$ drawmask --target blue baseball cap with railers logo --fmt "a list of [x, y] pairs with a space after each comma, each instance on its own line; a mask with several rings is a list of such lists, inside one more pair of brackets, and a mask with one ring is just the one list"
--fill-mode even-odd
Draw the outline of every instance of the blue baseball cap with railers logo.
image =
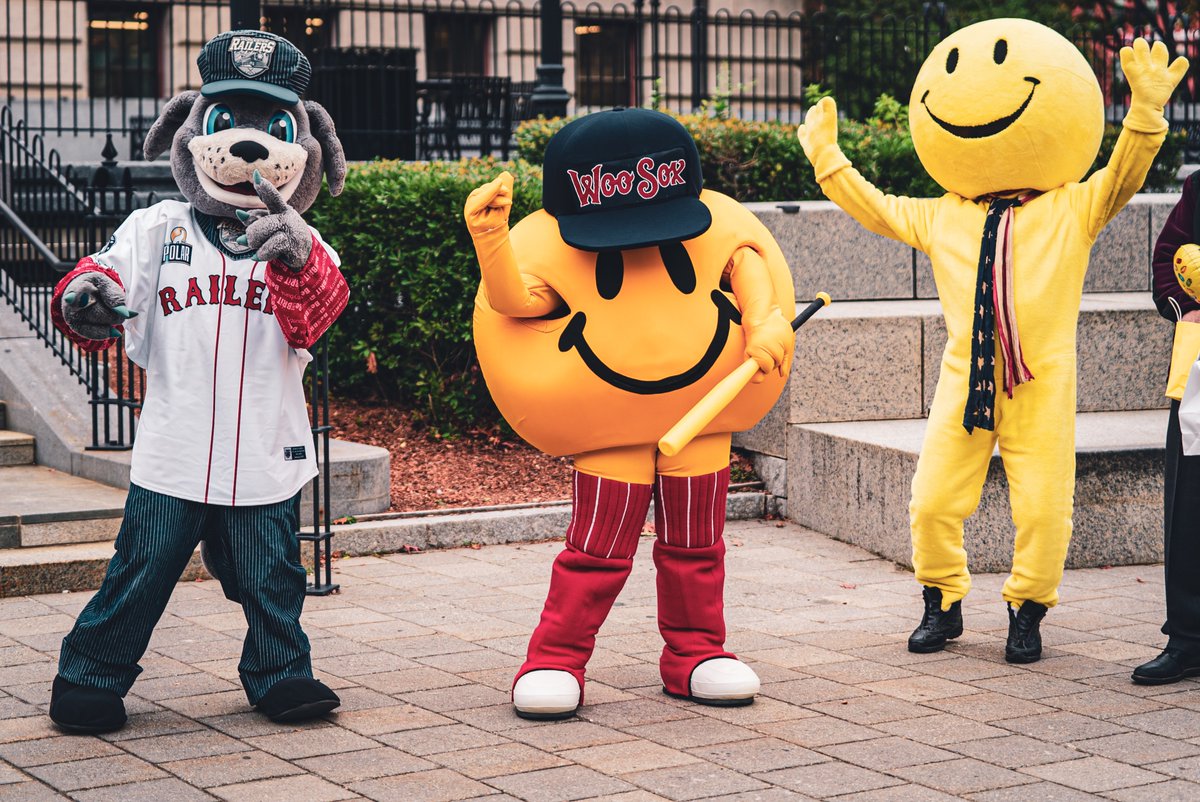
[[198, 55], [197, 63], [202, 81], [201, 93], [208, 98], [234, 94], [250, 94], [282, 102], [289, 105], [297, 103], [308, 85], [312, 72], [310, 62], [291, 42], [277, 35], [257, 30], [237, 30], [220, 34], [205, 44]]
[[586, 251], [625, 250], [690, 239], [703, 233], [711, 226], [711, 212], [699, 198], [703, 183], [699, 153], [693, 138], [676, 119], [660, 112], [637, 108], [620, 108], [588, 114], [565, 125], [548, 142], [543, 161], [543, 208], [557, 219], [561, 239], [571, 246]]

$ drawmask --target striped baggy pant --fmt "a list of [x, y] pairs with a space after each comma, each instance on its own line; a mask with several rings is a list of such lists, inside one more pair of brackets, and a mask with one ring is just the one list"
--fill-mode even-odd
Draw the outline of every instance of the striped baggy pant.
[[285, 677], [312, 677], [309, 642], [299, 623], [305, 596], [306, 578], [297, 537], [298, 496], [275, 504], [239, 507], [212, 505], [184, 500], [131, 485], [112, 559], [100, 588], [84, 609], [60, 648], [59, 674], [68, 681], [125, 695], [142, 669], [138, 664], [175, 586], [199, 541], [206, 538], [230, 558], [233, 576], [224, 579], [236, 585], [248, 626], [238, 670], [250, 704], [256, 704], [271, 686]]

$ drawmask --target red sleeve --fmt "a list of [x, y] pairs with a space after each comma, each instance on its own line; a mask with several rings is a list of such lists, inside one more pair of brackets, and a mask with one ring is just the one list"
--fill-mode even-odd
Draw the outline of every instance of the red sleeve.
[[1176, 321], [1176, 313], [1168, 299], [1173, 298], [1178, 303], [1182, 314], [1200, 309], [1200, 304], [1187, 295], [1178, 283], [1173, 265], [1174, 254], [1181, 245], [1194, 241], [1192, 228], [1197, 199], [1197, 186], [1200, 176], [1193, 174], [1185, 181], [1180, 199], [1168, 217], [1155, 243], [1152, 259], [1153, 281], [1153, 297], [1160, 313], [1172, 322]]
[[[109, 338], [102, 340], [94, 340], [82, 337], [76, 333], [67, 325], [61, 309], [61, 299], [68, 285], [77, 277], [88, 272], [99, 272], [115, 282], [124, 289], [123, 285], [117, 272], [96, 262], [89, 256], [79, 261], [76, 267], [62, 278], [55, 287], [50, 306], [52, 322], [57, 329], [69, 338], [72, 343], [85, 352], [103, 351], [107, 349], [115, 342], [116, 338]], [[122, 330], [123, 326], [119, 325], [115, 327]]]
[[275, 315], [289, 345], [298, 349], [306, 349], [314, 345], [335, 321], [347, 304], [349, 293], [347, 284], [339, 269], [323, 246], [314, 235], [309, 259], [299, 272], [294, 272], [281, 262], [269, 261], [266, 278]]

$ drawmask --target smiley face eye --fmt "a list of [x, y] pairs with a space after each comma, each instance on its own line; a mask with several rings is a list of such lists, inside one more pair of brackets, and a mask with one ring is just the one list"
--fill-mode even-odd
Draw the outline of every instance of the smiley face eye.
[[947, 57], [946, 66], [947, 73], [953, 73], [957, 66], [959, 56], [959, 52], [957, 48], [952, 48]]
[[597, 256], [596, 271], [597, 292], [606, 300], [614, 299], [620, 292], [623, 282], [623, 258], [620, 251], [601, 251]]
[[687, 251], [681, 242], [669, 242], [659, 246], [660, 255], [670, 278], [675, 287], [683, 294], [689, 294], [695, 290], [697, 282], [694, 266]]
[[1005, 39], [998, 39], [994, 47], [993, 58], [996, 64], [1002, 64], [1006, 59], [1008, 51], [1008, 46]]

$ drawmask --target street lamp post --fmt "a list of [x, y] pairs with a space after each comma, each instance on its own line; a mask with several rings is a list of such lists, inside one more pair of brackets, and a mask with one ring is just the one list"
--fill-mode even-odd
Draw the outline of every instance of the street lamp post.
[[531, 96], [531, 108], [534, 114], [547, 117], [565, 117], [570, 96], [563, 84], [564, 75], [562, 31], [562, 10], [560, 0], [542, 0], [540, 11], [541, 33], [541, 58], [537, 68], [537, 82]]
[[230, 0], [231, 20], [231, 30], [258, 30], [260, 25], [261, 11], [260, 0]]

